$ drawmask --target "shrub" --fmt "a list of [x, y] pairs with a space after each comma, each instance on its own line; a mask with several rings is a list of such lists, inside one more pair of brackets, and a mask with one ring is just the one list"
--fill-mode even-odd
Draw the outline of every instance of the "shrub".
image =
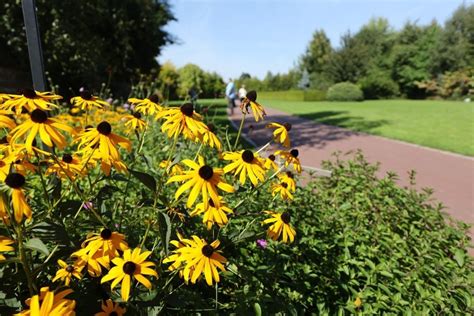
[[379, 99], [390, 98], [395, 96], [399, 93], [399, 89], [397, 83], [388, 76], [381, 72], [379, 72], [374, 74], [370, 74], [359, 81], [359, 83], [363, 92], [365, 99]]
[[304, 101], [324, 101], [326, 98], [326, 93], [325, 91], [317, 90], [305, 90], [304, 93]]
[[320, 101], [325, 100], [326, 96], [326, 92], [319, 90], [289, 90], [285, 91], [265, 91], [259, 92], [259, 98], [264, 99], [271, 100], [294, 101]]
[[330, 101], [363, 101], [364, 97], [362, 90], [356, 85], [352, 83], [348, 82], [342, 82], [334, 85], [329, 88], [327, 94], [327, 99]]

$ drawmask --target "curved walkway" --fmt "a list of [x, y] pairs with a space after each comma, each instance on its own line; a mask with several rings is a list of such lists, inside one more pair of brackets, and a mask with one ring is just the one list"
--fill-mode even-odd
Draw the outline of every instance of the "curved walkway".
[[[409, 186], [408, 172], [416, 169], [416, 188], [434, 188], [433, 198], [442, 202], [446, 207], [445, 211], [454, 218], [474, 225], [474, 158], [428, 148], [399, 141], [352, 131], [343, 128], [321, 124], [276, 110], [267, 108], [266, 109], [268, 115], [266, 121], [257, 123], [249, 116], [244, 125], [244, 134], [259, 146], [266, 143], [271, 136], [271, 131], [263, 127], [270, 121], [287, 122], [293, 125], [290, 135], [292, 142], [292, 147], [299, 149], [300, 158], [303, 165], [317, 168], [321, 167], [321, 161], [330, 159], [333, 152], [338, 151], [346, 152], [352, 150], [361, 149], [369, 162], [381, 162], [379, 175], [383, 176], [387, 171], [395, 171], [399, 177], [399, 184], [403, 186]], [[240, 125], [241, 113], [237, 107], [234, 115], [229, 115], [229, 119], [236, 125]], [[474, 238], [474, 227], [471, 227], [471, 238]]]

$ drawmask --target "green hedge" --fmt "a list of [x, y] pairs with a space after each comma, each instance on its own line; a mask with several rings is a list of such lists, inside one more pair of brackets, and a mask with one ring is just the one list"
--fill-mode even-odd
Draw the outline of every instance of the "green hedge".
[[356, 85], [352, 83], [348, 82], [341, 82], [332, 86], [328, 89], [327, 96], [328, 101], [363, 101], [364, 97], [362, 90]]
[[261, 99], [275, 100], [290, 101], [322, 101], [326, 99], [326, 92], [319, 90], [288, 90], [286, 91], [266, 91], [258, 92], [258, 97]]

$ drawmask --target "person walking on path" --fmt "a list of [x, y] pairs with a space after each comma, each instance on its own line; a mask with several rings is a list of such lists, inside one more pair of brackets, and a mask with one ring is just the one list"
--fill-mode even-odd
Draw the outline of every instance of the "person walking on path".
[[240, 89], [238, 91], [238, 95], [241, 100], [246, 97], [247, 91], [245, 88], [245, 86], [246, 85], [242, 84]]
[[226, 87], [225, 94], [228, 101], [228, 106], [230, 109], [232, 115], [234, 114], [235, 102], [236, 96], [235, 85], [232, 79], [229, 79], [229, 81]]

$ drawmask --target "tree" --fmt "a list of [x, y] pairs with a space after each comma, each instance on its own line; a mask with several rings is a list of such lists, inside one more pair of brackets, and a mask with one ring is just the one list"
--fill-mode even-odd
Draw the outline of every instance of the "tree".
[[[163, 28], [169, 21], [174, 19], [166, 0], [133, 0], [113, 1], [91, 0], [86, 1], [64, 0], [37, 0], [36, 2], [46, 71], [53, 82], [60, 85], [61, 93], [67, 93], [71, 90], [77, 91], [81, 86], [98, 87], [101, 83], [110, 82], [113, 90], [121, 94], [127, 94], [131, 82], [130, 77], [136, 73], [148, 73], [159, 66], [156, 59], [164, 45], [172, 42], [172, 38]], [[0, 26], [0, 66], [16, 65], [20, 69], [29, 69], [26, 39], [23, 23], [21, 2], [16, 0], [4, 0], [0, 5], [3, 11]]]
[[329, 39], [323, 29], [315, 31], [311, 40], [307, 48], [305, 54], [301, 58], [300, 65], [300, 69], [304, 69], [311, 73], [320, 73], [323, 71], [326, 64], [329, 60], [333, 51]]
[[177, 92], [179, 80], [179, 74], [176, 68], [172, 63], [168, 61], [162, 65], [159, 72], [158, 77], [159, 88], [164, 98], [168, 100], [172, 100], [177, 99], [178, 95]]
[[185, 98], [192, 92], [199, 94], [203, 93], [204, 75], [204, 71], [198, 66], [194, 64], [189, 63], [182, 67], [178, 71], [179, 75], [179, 79], [178, 96], [181, 98]]

